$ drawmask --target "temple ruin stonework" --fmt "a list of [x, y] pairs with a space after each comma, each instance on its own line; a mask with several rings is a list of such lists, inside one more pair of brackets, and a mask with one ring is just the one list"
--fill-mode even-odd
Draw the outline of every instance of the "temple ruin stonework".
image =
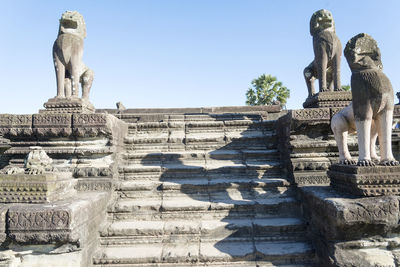
[[[88, 99], [95, 73], [83, 63], [83, 40], [87, 36], [84, 18], [76, 11], [66, 11], [60, 19], [59, 33], [52, 49], [56, 75], [57, 95], [47, 101], [37, 114], [0, 114], [0, 266], [26, 267], [39, 266], [122, 266], [400, 266], [400, 165], [400, 131], [392, 128], [393, 120], [400, 119], [400, 107], [393, 102], [393, 90], [383, 70], [377, 42], [366, 34], [357, 35], [346, 44], [345, 55], [352, 72], [352, 92], [340, 91], [340, 69], [341, 45], [335, 31], [332, 15], [328, 10], [319, 10], [311, 17], [310, 28], [314, 41], [315, 59], [304, 71], [309, 93], [304, 109], [284, 110], [278, 105], [263, 106], [157, 109], [127, 109], [119, 102], [116, 109], [95, 109]], [[319, 93], [314, 92], [313, 81], [319, 79]], [[377, 138], [381, 146], [375, 151]], [[367, 91], [366, 98], [358, 96]]]

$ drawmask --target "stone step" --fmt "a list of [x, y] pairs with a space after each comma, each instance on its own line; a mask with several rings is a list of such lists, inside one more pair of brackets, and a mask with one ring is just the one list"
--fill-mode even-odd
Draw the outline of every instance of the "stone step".
[[161, 191], [172, 190], [177, 190], [182, 192], [185, 190], [214, 191], [220, 188], [224, 189], [231, 188], [235, 188], [251, 190], [255, 187], [258, 187], [268, 189], [268, 188], [285, 187], [290, 186], [290, 183], [285, 179], [280, 178], [260, 179], [251, 179], [239, 177], [232, 177], [228, 179], [224, 178], [218, 178], [210, 180], [206, 178], [200, 179], [171, 179], [162, 181], [144, 180], [133, 180], [121, 181], [117, 184], [116, 189], [118, 191], [152, 191], [157, 190]]
[[189, 115], [184, 118], [181, 118], [177, 120], [162, 121], [156, 122], [144, 122], [128, 123], [128, 128], [138, 130], [144, 129], [171, 128], [177, 128], [183, 124], [188, 127], [218, 127], [222, 126], [238, 128], [237, 127], [255, 126], [267, 128], [273, 128], [276, 124], [276, 120], [261, 120], [258, 118], [238, 118], [219, 117], [219, 118], [207, 116], [199, 117], [194, 117]]
[[221, 172], [229, 174], [240, 172], [252, 171], [257, 170], [267, 170], [280, 169], [280, 161], [265, 160], [267, 161], [252, 160], [248, 160], [244, 162], [239, 162], [223, 160], [214, 160], [208, 164], [202, 161], [194, 161], [190, 162], [190, 165], [184, 164], [178, 162], [149, 165], [141, 164], [134, 164], [124, 165], [119, 167], [119, 173], [129, 173], [156, 172], [166, 176], [170, 173], [174, 174], [177, 173], [199, 173], [206, 176], [207, 172], [211, 174], [216, 172], [221, 173]]
[[243, 150], [227, 150], [222, 150], [202, 151], [193, 151], [163, 152], [165, 153], [157, 152], [152, 152], [148, 153], [140, 151], [138, 152], [128, 152], [122, 153], [122, 159], [123, 159], [129, 162], [135, 162], [144, 164], [150, 162], [157, 162], [155, 163], [167, 162], [191, 160], [231, 160], [240, 159], [244, 160], [249, 159], [277, 159], [279, 156], [279, 151], [276, 149], [271, 149], [251, 150], [247, 149]]
[[282, 267], [304, 267], [317, 266], [313, 261], [308, 261], [304, 263], [288, 264], [281, 264], [273, 263], [269, 261], [235, 261], [233, 262], [189, 262], [191, 263], [180, 262], [170, 263], [166, 262], [158, 263], [151, 263], [129, 264], [95, 264], [95, 266], [102, 267], [162, 267], [206, 267], [204, 266], [211, 267], [273, 267], [277, 266]]
[[238, 177], [236, 178], [217, 178], [209, 181], [207, 178], [199, 179], [174, 179], [162, 181], [154, 180], [128, 180], [119, 182], [116, 186], [116, 193], [121, 198], [132, 198], [137, 199], [174, 196], [204, 193], [214, 196], [226, 192], [232, 195], [236, 190], [236, 194], [247, 195], [253, 197], [259, 194], [268, 194], [268, 197], [287, 191], [292, 190], [288, 181], [280, 178], [260, 179], [251, 179]]
[[161, 197], [163, 196], [141, 199], [119, 199], [109, 211], [113, 213], [132, 214], [136, 217], [143, 215], [148, 215], [155, 214], [160, 217], [164, 216], [179, 216], [179, 213], [188, 213], [199, 212], [196, 217], [200, 218], [204, 215], [217, 213], [246, 214], [259, 214], [259, 216], [292, 214], [294, 215], [298, 213], [298, 204], [294, 197], [289, 194], [288, 195], [282, 194], [281, 197], [272, 197], [266, 198], [266, 196], [261, 194], [253, 199], [244, 199], [243, 197], [249, 197], [251, 196], [235, 192], [231, 194], [227, 191], [222, 193], [210, 195], [206, 193], [204, 194], [181, 194], [178, 196]]
[[276, 125], [276, 121], [273, 120], [269, 121], [238, 120], [213, 120], [193, 121], [158, 122], [134, 123], [128, 123], [128, 132], [132, 134], [137, 133], [144, 133], [161, 132], [171, 130], [177, 130], [175, 131], [183, 130], [187, 132], [195, 130], [201, 130], [199, 131], [210, 130], [217, 130], [221, 129], [223, 130], [234, 131], [238, 130], [242, 131], [261, 130], [273, 130]]
[[[113, 222], [107, 229], [102, 231], [101, 236], [104, 238], [118, 237], [127, 239], [127, 242], [136, 242], [140, 243], [147, 242], [151, 243], [152, 236], [158, 242], [168, 242], [173, 237], [173, 242], [177, 241], [176, 237], [190, 235], [191, 238], [196, 237], [204, 241], [226, 240], [228, 238], [234, 239], [241, 238], [257, 238], [259, 241], [268, 239], [273, 240], [297, 240], [304, 235], [306, 227], [304, 223], [301, 219], [294, 217], [288, 217], [286, 218], [244, 218], [216, 220], [204, 220], [200, 221], [186, 220], [171, 220], [167, 221], [163, 220], [144, 221], [132, 220], [124, 220]], [[105, 243], [110, 244], [108, 238]]]
[[[205, 263], [199, 262], [188, 262], [190, 263], [185, 262], [177, 263], [179, 262], [171, 263], [166, 262], [158, 263], [150, 263], [128, 264], [95, 264], [95, 266], [102, 267], [134, 267], [138, 266], [143, 267], [195, 267], [200, 266], [205, 267], [203, 266], [222, 267], [267, 267], [278, 266], [269, 262], [247, 261], [236, 261], [234, 262], [209, 262]], [[278, 265], [281, 267], [306, 266], [307, 265]]]
[[246, 261], [266, 261], [274, 265], [280, 265], [289, 264], [293, 265], [302, 264], [312, 264], [314, 261], [314, 251], [310, 244], [303, 242], [255, 242], [251, 241], [245, 242], [238, 242], [220, 241], [218, 242], [189, 242], [181, 244], [166, 243], [146, 244], [133, 244], [129, 246], [115, 247], [104, 248], [95, 255], [94, 260], [94, 264], [131, 264], [132, 266], [151, 263], [191, 263], [225, 262]]
[[134, 147], [140, 145], [153, 145], [161, 143], [167, 144], [170, 143], [183, 143], [187, 145], [196, 144], [208, 144], [231, 145], [242, 143], [252, 143], [257, 144], [268, 143], [276, 140], [276, 135], [275, 131], [233, 131], [229, 132], [222, 130], [218, 132], [213, 131], [201, 132], [176, 133], [165, 132], [161, 132], [142, 134], [131, 134], [124, 138], [125, 147]]

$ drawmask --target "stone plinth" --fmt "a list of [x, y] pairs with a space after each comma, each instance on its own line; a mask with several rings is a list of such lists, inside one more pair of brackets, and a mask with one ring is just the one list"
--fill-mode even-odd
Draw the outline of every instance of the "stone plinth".
[[[25, 263], [22, 265], [6, 265], [10, 266], [92, 266], [91, 261], [99, 241], [99, 234], [100, 226], [104, 224], [106, 216], [106, 206], [110, 198], [110, 194], [103, 192], [84, 192], [66, 200], [55, 201], [50, 204], [15, 204], [11, 205], [7, 204], [0, 205], [0, 241], [4, 241], [6, 236], [8, 241], [12, 241], [12, 245], [7, 245], [7, 250], [0, 251], [0, 255], [1, 259], [0, 266], [7, 261], [19, 260]], [[22, 249], [25, 253], [21, 254]]]
[[299, 188], [299, 195], [305, 218], [309, 225], [309, 233], [321, 262], [316, 266], [396, 266], [394, 262], [399, 252], [398, 246], [393, 246], [397, 242], [399, 234], [399, 196], [361, 197], [357, 197], [335, 190], [328, 186], [311, 186]]
[[94, 113], [95, 109], [93, 105], [88, 101], [80, 98], [59, 98], [55, 97], [50, 99], [45, 103], [44, 104], [45, 110], [39, 110], [39, 113]]
[[343, 108], [350, 104], [352, 100], [352, 95], [350, 91], [336, 91], [332, 92], [320, 92], [312, 96], [307, 98], [303, 105], [304, 108], [318, 108], [337, 107], [341, 107]]
[[70, 177], [63, 177], [54, 173], [47, 173], [36, 175], [20, 174], [13, 174], [9, 175], [5, 174], [0, 174], [0, 203], [45, 203], [70, 197], [74, 192], [73, 188], [76, 181]]
[[331, 180], [331, 186], [337, 190], [349, 193], [358, 196], [372, 196], [395, 195], [400, 195], [400, 166], [384, 166], [364, 167], [352, 165], [335, 164], [330, 167], [328, 175]]

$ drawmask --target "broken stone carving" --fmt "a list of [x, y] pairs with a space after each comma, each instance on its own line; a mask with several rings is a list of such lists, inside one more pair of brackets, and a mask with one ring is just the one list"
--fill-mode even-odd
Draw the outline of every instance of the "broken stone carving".
[[27, 155], [24, 161], [24, 168], [14, 166], [10, 168], [6, 169], [5, 174], [22, 174], [24, 173], [33, 175], [42, 174], [47, 171], [53, 171], [52, 163], [52, 159], [47, 155], [43, 148], [38, 146], [28, 148], [31, 150]]
[[79, 97], [79, 83], [82, 87], [82, 98], [87, 101], [88, 99], [94, 76], [93, 71], [86, 66], [82, 60], [84, 44], [84, 38], [86, 38], [86, 26], [82, 15], [76, 11], [67, 11], [62, 14], [60, 21], [59, 32], [53, 47], [53, 56], [57, 82], [57, 98], [72, 97]]
[[51, 170], [52, 168], [52, 160], [41, 147], [31, 147], [31, 152], [29, 152], [25, 160], [25, 164], [24, 166], [28, 174], [41, 174], [45, 172], [47, 170]]
[[[380, 165], [397, 165], [400, 163], [395, 160], [392, 153], [391, 142], [392, 126], [394, 103], [393, 90], [389, 79], [382, 71], [381, 54], [376, 42], [371, 36], [361, 33], [351, 39], [347, 44], [344, 53], [352, 73], [351, 82], [353, 105], [338, 113], [332, 120], [332, 125], [338, 145], [342, 155], [340, 160], [351, 164], [351, 157], [347, 152], [345, 139], [348, 131], [355, 126], [357, 132], [359, 148], [359, 159], [357, 164], [363, 166], [374, 166], [373, 158], [377, 158], [374, 149], [377, 134], [380, 145]], [[354, 113], [354, 121], [352, 116], [351, 108]]]
[[315, 93], [314, 83], [315, 79], [319, 79], [319, 92], [332, 91], [341, 91], [340, 72], [340, 67], [342, 48], [341, 43], [335, 32], [335, 29], [333, 17], [330, 11], [322, 9], [315, 12], [312, 16], [310, 22], [310, 32], [313, 37], [313, 45], [315, 58], [304, 70], [304, 75], [308, 89], [309, 97], [312, 97]]

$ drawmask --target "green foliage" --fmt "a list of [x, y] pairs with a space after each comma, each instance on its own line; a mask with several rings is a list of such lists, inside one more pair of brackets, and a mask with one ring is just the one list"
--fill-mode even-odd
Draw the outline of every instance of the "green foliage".
[[343, 85], [342, 88], [342, 90], [346, 91], [350, 91], [351, 90], [351, 86], [349, 85]]
[[246, 104], [251, 106], [260, 105], [272, 105], [276, 100], [280, 102], [281, 107], [284, 107], [288, 100], [286, 99], [290, 97], [290, 90], [286, 87], [282, 85], [282, 82], [277, 81], [276, 77], [270, 75], [263, 74], [256, 79], [251, 82], [252, 86], [247, 90], [246, 95], [247, 99]]

